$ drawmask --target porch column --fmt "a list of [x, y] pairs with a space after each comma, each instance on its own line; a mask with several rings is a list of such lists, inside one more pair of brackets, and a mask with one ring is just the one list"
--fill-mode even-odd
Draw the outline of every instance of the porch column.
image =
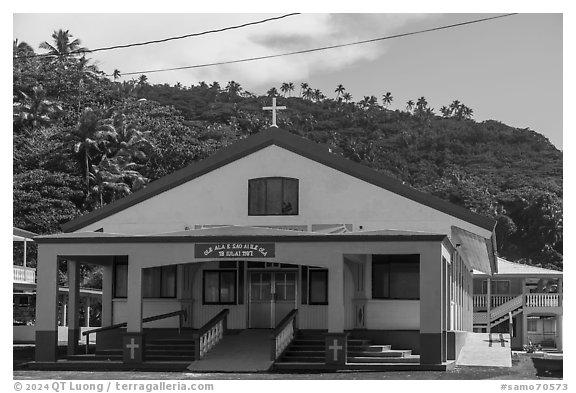
[[102, 304], [101, 319], [103, 327], [112, 325], [113, 317], [113, 304], [112, 300], [113, 296], [113, 263], [103, 265], [102, 293]]
[[58, 326], [57, 320], [58, 308], [58, 258], [53, 245], [39, 244], [38, 249], [37, 276], [36, 315], [35, 354], [35, 360], [38, 362], [57, 362], [57, 357]]
[[557, 333], [556, 346], [558, 350], [563, 350], [563, 336], [562, 338], [563, 332], [562, 324], [563, 322], [563, 315], [561, 314], [556, 316], [556, 331]]
[[487, 279], [487, 298], [486, 302], [487, 306], [487, 333], [491, 333], [491, 319], [490, 315], [492, 306], [491, 301], [491, 295], [492, 297], [491, 290], [491, 280], [489, 276]]
[[345, 322], [344, 313], [345, 315], [344, 294], [344, 259], [341, 255], [340, 262], [334, 266], [330, 266], [328, 270], [328, 332], [325, 336], [325, 362], [329, 365], [342, 365], [346, 364], [347, 358], [347, 333], [344, 332]]
[[523, 306], [522, 310], [522, 324], [521, 341], [521, 345], [528, 344], [527, 323], [526, 297], [526, 280], [525, 277], [522, 281], [522, 302]]
[[133, 260], [129, 258], [128, 267], [127, 309], [127, 327], [126, 334], [123, 338], [123, 361], [126, 363], [141, 363], [143, 360], [143, 345], [144, 343], [142, 329], [142, 268]]
[[86, 327], [90, 327], [90, 322], [91, 304], [91, 300], [90, 296], [87, 296], [85, 302], [85, 325]]
[[328, 270], [328, 333], [340, 333], [344, 331], [344, 279], [343, 258], [342, 263], [337, 266], [331, 266]]
[[68, 288], [69, 286], [68, 299], [67, 316], [68, 334], [67, 355], [73, 355], [78, 353], [78, 341], [80, 337], [79, 314], [79, 303], [80, 299], [79, 288], [80, 279], [79, 270], [79, 262], [72, 260], [68, 260], [67, 263]]
[[443, 340], [442, 327], [443, 304], [442, 299], [442, 283], [443, 279], [442, 272], [442, 256], [440, 244], [434, 244], [434, 246], [427, 248], [427, 252], [421, 253], [420, 258], [420, 364], [441, 364], [444, 344]]

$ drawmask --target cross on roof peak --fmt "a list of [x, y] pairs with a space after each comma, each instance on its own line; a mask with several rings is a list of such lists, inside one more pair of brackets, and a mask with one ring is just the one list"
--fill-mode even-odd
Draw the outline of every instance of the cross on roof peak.
[[276, 123], [277, 115], [277, 111], [280, 110], [286, 109], [286, 106], [277, 106], [276, 103], [276, 97], [272, 97], [272, 106], [264, 107], [261, 109], [266, 110], [271, 110], [272, 112], [272, 123], [271, 127], [275, 127], [278, 128], [277, 124]]

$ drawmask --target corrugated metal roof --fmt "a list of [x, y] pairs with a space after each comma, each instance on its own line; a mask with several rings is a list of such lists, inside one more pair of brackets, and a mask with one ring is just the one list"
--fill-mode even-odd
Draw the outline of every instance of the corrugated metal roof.
[[459, 253], [470, 263], [472, 268], [477, 271], [488, 274], [492, 274], [492, 269], [490, 263], [490, 256], [488, 252], [487, 239], [452, 225], [452, 232], [453, 242], [457, 245]]
[[509, 261], [502, 258], [498, 258], [498, 271], [497, 275], [536, 275], [540, 276], [544, 275], [553, 276], [561, 276], [564, 272], [523, 264]]

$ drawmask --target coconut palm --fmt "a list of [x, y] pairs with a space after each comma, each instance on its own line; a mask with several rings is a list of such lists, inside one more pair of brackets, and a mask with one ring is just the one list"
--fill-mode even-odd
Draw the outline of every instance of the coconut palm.
[[348, 92], [344, 92], [342, 96], [342, 99], [347, 103], [351, 101], [352, 99], [352, 97], [350, 93]]
[[444, 118], [449, 118], [451, 114], [451, 109], [445, 106], [442, 106], [440, 109], [440, 111], [442, 114]]
[[150, 131], [143, 132], [137, 129], [135, 125], [127, 120], [127, 116], [123, 113], [117, 113], [108, 124], [112, 127], [113, 133], [114, 138], [113, 142], [109, 145], [111, 148], [110, 152], [116, 157], [125, 157], [126, 160], [144, 160], [146, 157], [144, 150], [152, 148], [151, 142], [147, 139], [150, 135]]
[[427, 108], [428, 104], [426, 99], [423, 96], [419, 98], [416, 104], [416, 108], [420, 110], [424, 110]]
[[339, 84], [335, 90], [336, 94], [337, 92], [336, 99], [338, 99], [339, 98], [341, 94], [343, 94], [345, 90], [346, 90], [342, 84]]
[[225, 88], [226, 92], [232, 97], [238, 96], [241, 92], [242, 88], [240, 84], [234, 81], [229, 81]]
[[268, 97], [274, 97], [278, 96], [278, 92], [276, 88], [274, 87], [272, 87], [272, 88], [268, 90], [266, 94], [267, 94]]
[[87, 190], [87, 195], [89, 192], [89, 182], [90, 160], [98, 154], [101, 154], [103, 149], [110, 141], [116, 139], [115, 130], [111, 126], [106, 124], [99, 116], [99, 115], [90, 108], [86, 108], [80, 117], [78, 124], [66, 138], [69, 143], [72, 144], [74, 153], [78, 155], [82, 167], [84, 171]]
[[393, 100], [393, 97], [390, 92], [388, 92], [384, 95], [383, 96], [383, 104], [386, 109], [392, 102]]
[[138, 80], [138, 84], [139, 86], [143, 86], [147, 84], [148, 79], [146, 75], [142, 74], [141, 74]]
[[289, 86], [288, 83], [284, 82], [281, 86], [280, 88], [285, 98], [289, 90]]
[[55, 56], [62, 60], [68, 57], [82, 55], [90, 50], [80, 46], [82, 42], [78, 39], [74, 39], [72, 42], [73, 35], [69, 33], [69, 29], [65, 31], [61, 29], [52, 33], [53, 45], [46, 41], [40, 44], [38, 48], [48, 50], [48, 54]]
[[33, 86], [31, 93], [27, 94], [21, 91], [19, 92], [22, 97], [23, 98], [13, 104], [13, 119], [14, 125], [34, 128], [38, 126], [45, 126], [50, 124], [53, 116], [62, 110], [61, 106], [47, 99], [47, 95], [42, 85]]
[[295, 89], [294, 83], [290, 82], [288, 84], [288, 94], [290, 98], [292, 93]]
[[115, 81], [122, 76], [121, 75], [121, 74], [119, 70], [117, 69], [116, 68], [113, 72], [112, 77], [113, 75], [114, 81]]
[[308, 88], [309, 90], [309, 84], [305, 82], [303, 82], [302, 84], [301, 82], [301, 87], [300, 96], [303, 97], [304, 97], [304, 93], [305, 93]]
[[410, 112], [413, 110], [415, 104], [413, 100], [409, 100], [407, 103], [406, 108], [407, 111]]

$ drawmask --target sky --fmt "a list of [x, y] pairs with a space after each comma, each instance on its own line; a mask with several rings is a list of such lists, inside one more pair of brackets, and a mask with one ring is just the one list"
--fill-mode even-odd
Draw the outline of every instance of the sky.
[[[232, 79], [252, 93], [263, 94], [272, 87], [279, 88], [283, 82], [292, 82], [297, 87], [294, 94], [299, 94], [302, 81], [319, 90], [329, 97], [335, 97], [335, 87], [341, 83], [356, 101], [374, 94], [382, 104], [382, 95], [389, 91], [393, 96], [392, 109], [405, 109], [407, 101], [424, 96], [437, 114], [440, 107], [458, 100], [474, 110], [474, 119], [478, 121], [494, 119], [515, 127], [528, 128], [544, 135], [559, 149], [563, 148], [563, 15], [559, 13], [526, 13], [470, 25], [350, 47], [238, 64], [154, 73], [144, 71], [263, 56], [406, 33], [497, 15], [503, 13], [392, 13], [307, 13], [240, 29], [145, 46], [92, 53], [88, 57], [109, 75], [116, 69], [126, 75], [121, 80], [136, 78], [144, 72], [150, 82], [187, 85], [217, 81], [224, 87]], [[13, 13], [13, 38], [27, 42], [40, 53], [38, 46], [42, 41], [50, 41], [52, 32], [59, 29], [67, 30], [88, 49], [147, 41], [226, 27], [282, 15], [289, 12], [212, 14], [184, 13], [175, 14]]]

